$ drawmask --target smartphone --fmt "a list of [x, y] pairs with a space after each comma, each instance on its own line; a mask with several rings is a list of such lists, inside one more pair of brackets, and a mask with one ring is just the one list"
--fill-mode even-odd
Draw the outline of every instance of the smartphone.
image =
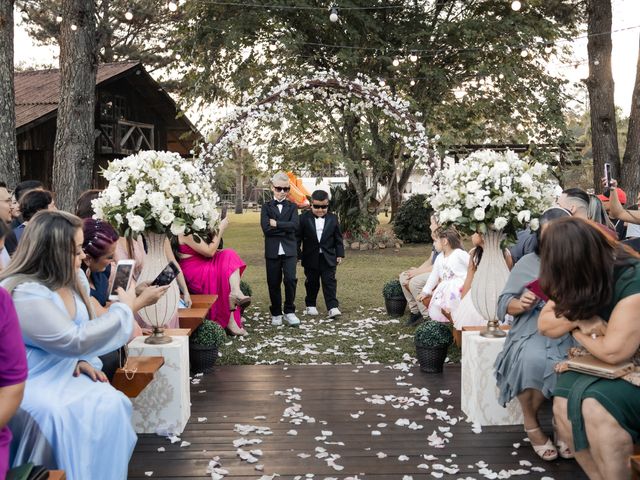
[[221, 220], [225, 219], [227, 215], [228, 207], [227, 205], [223, 205], [221, 209], [221, 211], [220, 220]]
[[133, 273], [135, 262], [134, 260], [122, 260], [117, 263], [114, 280], [109, 298], [110, 301], [114, 301], [118, 300], [117, 289], [122, 287], [125, 291], [128, 289]]
[[611, 186], [611, 181], [612, 177], [611, 172], [611, 164], [605, 162], [604, 167], [604, 173], [606, 185], [605, 191], [603, 193], [605, 197], [609, 197], [610, 190]]
[[180, 272], [177, 266], [171, 261], [160, 273], [153, 281], [150, 285], [157, 286], [164, 286], [168, 285], [177, 277]]
[[537, 298], [545, 302], [549, 301], [549, 297], [545, 294], [540, 286], [539, 281], [539, 279], [537, 279], [525, 285], [525, 288], [532, 292]]

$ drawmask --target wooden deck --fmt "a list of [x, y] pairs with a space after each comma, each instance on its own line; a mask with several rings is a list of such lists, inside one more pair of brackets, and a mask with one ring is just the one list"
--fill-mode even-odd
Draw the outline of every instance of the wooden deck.
[[[536, 457], [524, 438], [521, 426], [505, 427], [484, 427], [482, 433], [474, 433], [460, 410], [460, 366], [446, 366], [443, 374], [423, 374], [414, 366], [408, 373], [380, 365], [277, 366], [226, 366], [202, 377], [200, 383], [192, 385], [192, 417], [179, 442], [172, 443], [166, 438], [153, 435], [141, 435], [130, 464], [129, 479], [211, 478], [207, 471], [210, 460], [217, 455], [228, 479], [256, 479], [264, 475], [278, 474], [278, 478], [339, 479], [352, 478], [381, 480], [418, 478], [481, 479], [488, 473], [479, 462], [494, 472], [513, 470], [511, 477], [539, 479], [548, 478], [577, 480], [587, 478], [573, 460], [542, 461]], [[257, 449], [263, 451], [256, 464], [249, 464], [238, 457], [233, 441], [241, 438], [263, 440], [258, 444], [239, 447], [248, 452]], [[233, 430], [237, 424], [267, 427], [272, 435], [252, 433], [244, 435]], [[431, 447], [429, 438], [435, 430], [436, 436], [448, 443], [442, 448]], [[401, 418], [424, 427], [417, 430], [394, 424]], [[454, 425], [438, 419], [438, 414], [461, 420]], [[542, 423], [550, 433], [549, 407]], [[428, 403], [419, 406], [426, 391], [410, 389], [429, 389]], [[299, 426], [290, 422], [296, 414], [301, 417]], [[333, 454], [341, 455], [330, 462], [326, 461]], [[263, 471], [256, 470], [256, 465], [264, 465]], [[182, 441], [191, 443], [181, 448]]]

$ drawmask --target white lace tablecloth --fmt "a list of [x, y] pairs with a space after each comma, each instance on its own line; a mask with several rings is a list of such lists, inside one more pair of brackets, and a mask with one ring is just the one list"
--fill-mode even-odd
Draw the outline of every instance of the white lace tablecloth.
[[461, 408], [470, 420], [483, 426], [512, 425], [522, 424], [523, 420], [520, 406], [516, 399], [508, 403], [506, 409], [498, 403], [498, 390], [494, 373], [494, 364], [498, 355], [503, 349], [505, 338], [487, 338], [480, 336], [478, 331], [462, 331], [462, 343]]
[[189, 351], [188, 336], [172, 336], [173, 340], [170, 344], [156, 345], [144, 344], [145, 337], [137, 337], [129, 343], [129, 356], [163, 356], [165, 360], [164, 364], [156, 374], [153, 380], [136, 398], [132, 398], [133, 410], [132, 422], [136, 433], [169, 433], [180, 434], [184, 429], [191, 414], [189, 368]]

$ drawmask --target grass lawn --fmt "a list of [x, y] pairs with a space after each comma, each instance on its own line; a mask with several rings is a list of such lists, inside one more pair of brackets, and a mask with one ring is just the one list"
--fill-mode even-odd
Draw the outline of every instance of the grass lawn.
[[[305, 292], [303, 271], [299, 263], [296, 307], [303, 324], [298, 328], [270, 326], [269, 302], [263, 250], [264, 242], [257, 211], [240, 215], [229, 214], [230, 225], [225, 234], [225, 247], [235, 249], [247, 264], [243, 279], [251, 285], [253, 292], [253, 303], [245, 313], [247, 337], [230, 339], [222, 350], [221, 364], [285, 363], [366, 363], [370, 362], [397, 363], [414, 356], [413, 328], [404, 326], [405, 318], [391, 318], [386, 315], [382, 290], [384, 283], [409, 267], [421, 264], [430, 254], [430, 245], [406, 245], [397, 250], [393, 249], [362, 251], [347, 251], [345, 261], [337, 268], [338, 297], [343, 315], [336, 321], [328, 321], [324, 316], [326, 312], [321, 291], [317, 305], [321, 315], [315, 318], [302, 316]], [[459, 357], [459, 352], [453, 347], [449, 357], [456, 361]], [[389, 220], [381, 216], [381, 224]]]

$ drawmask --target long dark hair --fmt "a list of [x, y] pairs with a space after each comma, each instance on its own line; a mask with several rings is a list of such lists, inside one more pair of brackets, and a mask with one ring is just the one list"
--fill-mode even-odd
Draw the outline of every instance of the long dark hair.
[[635, 262], [640, 256], [627, 247], [607, 236], [596, 223], [578, 218], [571, 217], [557, 219], [548, 225], [540, 240], [540, 288], [556, 303], [555, 312], [557, 316], [565, 316], [569, 321], [592, 318], [600, 309], [611, 301], [614, 289], [614, 268], [628, 266], [635, 268]]

